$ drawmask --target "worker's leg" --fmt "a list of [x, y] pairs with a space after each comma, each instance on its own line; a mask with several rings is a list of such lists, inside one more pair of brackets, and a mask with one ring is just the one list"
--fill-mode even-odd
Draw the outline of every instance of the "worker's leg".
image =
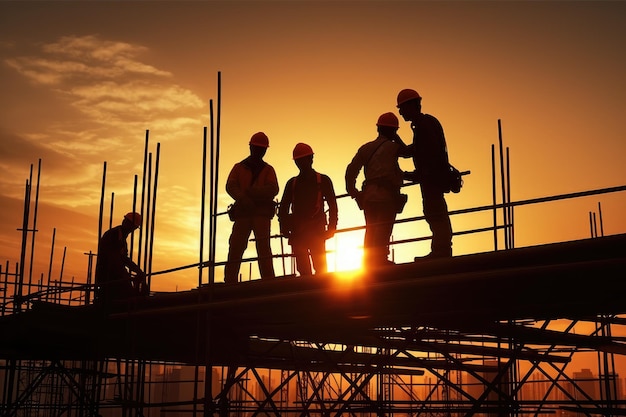
[[255, 238], [258, 257], [258, 261], [261, 278], [273, 278], [275, 277], [272, 254], [270, 243], [270, 231], [271, 219], [263, 216], [253, 216], [253, 229]]
[[315, 274], [327, 273], [327, 263], [326, 252], [325, 239], [322, 231], [318, 236], [312, 236], [309, 241], [310, 252], [314, 270], [315, 270]]
[[383, 265], [389, 263], [388, 257], [389, 251], [389, 242], [393, 227], [396, 214], [395, 207], [387, 203], [381, 202], [368, 203], [365, 210], [366, 226], [364, 248], [366, 265]]
[[448, 257], [452, 256], [452, 229], [447, 206], [443, 192], [439, 191], [437, 187], [422, 184], [421, 186], [424, 216], [432, 232], [431, 253], [433, 257]]
[[252, 230], [252, 224], [253, 222], [251, 217], [245, 217], [236, 220], [233, 224], [231, 235], [229, 239], [229, 251], [226, 265], [224, 271], [224, 282], [229, 283], [234, 283], [238, 282], [238, 278], [242, 256], [247, 247], [249, 237]]
[[300, 276], [311, 275], [312, 273], [310, 255], [309, 257], [308, 243], [306, 237], [292, 236], [290, 239], [290, 244], [291, 244], [293, 253], [295, 257], [297, 270]]

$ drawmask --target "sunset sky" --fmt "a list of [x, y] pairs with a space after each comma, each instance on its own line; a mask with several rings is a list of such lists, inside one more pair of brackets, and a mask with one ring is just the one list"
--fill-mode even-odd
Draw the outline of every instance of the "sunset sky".
[[[449, 209], [456, 210], [491, 204], [491, 144], [498, 144], [498, 119], [502, 122], [504, 145], [510, 149], [511, 197], [513, 201], [626, 185], [624, 121], [626, 114], [626, 2], [539, 1], [535, 2], [307, 1], [75, 1], [1, 1], [0, 8], [0, 260], [2, 269], [19, 261], [25, 185], [32, 163], [36, 177], [39, 158], [42, 162], [33, 279], [48, 275], [52, 235], [56, 229], [52, 279], [60, 277], [63, 252], [67, 248], [63, 279], [85, 280], [89, 252], [97, 251], [98, 223], [103, 164], [107, 163], [105, 223], [107, 227], [111, 193], [115, 193], [114, 226], [131, 207], [134, 176], [141, 178], [146, 130], [150, 132], [149, 151], [155, 155], [158, 142], [161, 146], [154, 237], [153, 272], [198, 262], [203, 128], [210, 125], [209, 100], [216, 106], [218, 71], [222, 82], [219, 212], [232, 203], [223, 186], [231, 166], [248, 155], [248, 139], [260, 130], [271, 138], [266, 160], [275, 167], [281, 187], [298, 172], [290, 156], [296, 142], [308, 142], [315, 151], [314, 168], [332, 177], [337, 194], [345, 193], [344, 170], [360, 145], [376, 137], [375, 121], [381, 113], [396, 111], [396, 95], [402, 88], [414, 88], [423, 96], [423, 111], [437, 117], [444, 127], [451, 162], [462, 170], [472, 170], [460, 194], [448, 194]], [[626, 193], [622, 192], [519, 208], [515, 213], [516, 247], [589, 237], [589, 212], [597, 212], [600, 202], [605, 234], [626, 233]], [[192, 269], [153, 277], [153, 290], [189, 289], [197, 286], [198, 272]], [[454, 237], [455, 255], [493, 250], [492, 235], [482, 234]], [[352, 200], [339, 200], [339, 228], [360, 226], [364, 218]], [[491, 212], [453, 217], [453, 228], [458, 231], [491, 226]], [[329, 250], [338, 245], [343, 260], [362, 243], [362, 236], [344, 234], [329, 242]], [[429, 235], [424, 221], [395, 226], [395, 240]], [[231, 224], [223, 215], [218, 222], [217, 261], [225, 260]], [[427, 246], [418, 243], [400, 246], [394, 253], [397, 262], [407, 262], [428, 252]], [[410, 187], [407, 207], [400, 218], [423, 215], [418, 187]], [[407, 142], [412, 139], [408, 123], [401, 122], [400, 134]], [[329, 265], [341, 269], [340, 261], [330, 258]], [[404, 170], [412, 169], [409, 160], [402, 160]], [[278, 241], [272, 242], [276, 254], [281, 249]], [[252, 242], [246, 256], [256, 254]], [[276, 261], [277, 274], [282, 274], [281, 262]]]

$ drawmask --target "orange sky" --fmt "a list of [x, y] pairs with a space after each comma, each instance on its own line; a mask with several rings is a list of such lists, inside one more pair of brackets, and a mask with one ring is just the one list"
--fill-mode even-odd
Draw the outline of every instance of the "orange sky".
[[[161, 143], [153, 269], [157, 271], [199, 261], [202, 130], [209, 125], [209, 99], [217, 100], [217, 72], [222, 74], [222, 101], [219, 211], [224, 210], [231, 201], [224, 191], [224, 180], [233, 164], [246, 156], [248, 139], [259, 130], [271, 138], [266, 160], [276, 168], [281, 188], [297, 170], [290, 157], [295, 142], [308, 142], [315, 150], [314, 168], [332, 177], [337, 194], [344, 194], [344, 168], [362, 143], [374, 139], [377, 116], [395, 109], [395, 96], [401, 88], [415, 88], [423, 97], [423, 110], [442, 121], [452, 164], [471, 171], [462, 193], [448, 196], [450, 210], [491, 204], [491, 145], [498, 141], [497, 120], [502, 119], [505, 146], [511, 148], [511, 199], [519, 200], [626, 184], [624, 124], [626, 89], [625, 2], [399, 2], [387, 1], [267, 2], [263, 1], [187, 2], [0, 2], [0, 208], [0, 263], [19, 261], [24, 186], [32, 164], [42, 161], [34, 277], [47, 276], [53, 228], [57, 232], [52, 277], [58, 280], [63, 249], [67, 248], [63, 278], [84, 281], [88, 251], [96, 251], [103, 162], [107, 161], [107, 213], [111, 193], [115, 193], [114, 225], [129, 210], [134, 174], [141, 177], [145, 131], [150, 129], [150, 153]], [[626, 233], [626, 196], [622, 192], [516, 210], [516, 246], [589, 237], [588, 217], [601, 201], [605, 234]], [[154, 278], [153, 289], [160, 291], [196, 287], [198, 271], [191, 270]], [[490, 234], [455, 237], [455, 255], [493, 249]], [[364, 220], [353, 202], [343, 198], [339, 204], [339, 228], [361, 225]], [[490, 226], [491, 214], [452, 218], [456, 231]], [[218, 260], [225, 260], [231, 223], [222, 217], [218, 223]], [[395, 227], [395, 239], [428, 235], [424, 222]], [[395, 253], [398, 263], [428, 252], [424, 245], [406, 245]], [[412, 188], [403, 217], [422, 215], [417, 186]], [[403, 122], [399, 134], [409, 142], [411, 129]], [[354, 236], [350, 246], [359, 245], [361, 236]]]

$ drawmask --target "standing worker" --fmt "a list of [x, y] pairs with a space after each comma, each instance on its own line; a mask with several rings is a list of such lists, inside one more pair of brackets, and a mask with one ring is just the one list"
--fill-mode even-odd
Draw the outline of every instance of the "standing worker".
[[443, 129], [439, 121], [433, 115], [421, 113], [421, 96], [413, 89], [403, 89], [397, 96], [397, 106], [401, 115], [405, 121], [411, 122], [411, 128], [413, 132], [413, 143], [408, 147], [416, 170], [406, 178], [420, 184], [424, 217], [432, 232], [431, 251], [424, 259], [452, 257], [452, 229], [444, 194], [447, 184], [449, 165], [446, 142]]
[[[317, 172], [312, 168], [314, 152], [308, 144], [298, 143], [293, 150], [293, 159], [300, 172], [298, 176], [289, 179], [284, 190], [279, 209], [279, 218], [281, 233], [288, 238], [295, 256], [297, 269], [301, 276], [312, 274], [311, 261], [316, 275], [327, 272], [326, 249], [325, 244], [326, 240], [335, 234], [338, 218], [338, 211], [335, 193], [332, 182], [328, 176]], [[326, 218], [325, 203], [328, 207], [328, 223]]]
[[104, 233], [99, 241], [95, 275], [96, 293], [96, 301], [105, 305], [110, 306], [112, 302], [127, 299], [135, 296], [147, 294], [147, 285], [145, 281], [145, 275], [141, 268], [129, 258], [126, 237], [141, 226], [142, 219], [140, 213], [130, 212], [125, 215], [121, 224], [110, 229]]
[[[381, 114], [377, 122], [378, 138], [361, 146], [347, 168], [345, 174], [346, 190], [351, 197], [356, 199], [359, 206], [364, 212], [366, 225], [364, 242], [365, 262], [366, 266], [378, 266], [394, 263], [388, 259], [390, 238], [397, 213], [402, 211], [403, 204], [400, 190], [403, 183], [403, 173], [398, 164], [398, 158], [406, 147], [397, 133], [399, 126], [398, 118], [392, 112]], [[365, 179], [361, 193], [356, 189], [355, 182], [362, 167]]]
[[270, 242], [270, 230], [271, 220], [275, 213], [275, 204], [273, 200], [279, 190], [276, 174], [274, 168], [263, 160], [265, 154], [269, 145], [269, 140], [266, 134], [262, 132], [256, 132], [249, 141], [250, 156], [234, 165], [227, 179], [226, 190], [235, 201], [229, 214], [234, 223], [229, 241], [229, 252], [224, 271], [224, 283], [237, 283], [242, 257], [247, 247], [250, 234], [254, 231], [260, 273], [262, 279], [270, 279], [275, 277]]

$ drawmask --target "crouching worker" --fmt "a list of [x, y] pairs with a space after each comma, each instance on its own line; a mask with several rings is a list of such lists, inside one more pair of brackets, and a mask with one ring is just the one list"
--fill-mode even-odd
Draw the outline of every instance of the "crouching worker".
[[[313, 269], [316, 274], [327, 272], [327, 266], [325, 242], [329, 238], [333, 236], [336, 230], [338, 218], [338, 211], [335, 193], [332, 182], [328, 176], [317, 172], [312, 168], [314, 154], [312, 148], [304, 143], [298, 143], [293, 150], [293, 159], [300, 172], [299, 175], [288, 180], [280, 203], [279, 214], [279, 219], [281, 234], [289, 239], [296, 261], [296, 266], [300, 275], [312, 275]], [[326, 215], [325, 204], [328, 208], [328, 220]]]
[[125, 215], [121, 224], [110, 229], [103, 234], [99, 242], [96, 266], [95, 282], [96, 286], [96, 302], [108, 306], [115, 302], [137, 296], [148, 295], [148, 290], [145, 275], [141, 268], [129, 258], [126, 237], [141, 226], [142, 219], [140, 214], [132, 212]]

